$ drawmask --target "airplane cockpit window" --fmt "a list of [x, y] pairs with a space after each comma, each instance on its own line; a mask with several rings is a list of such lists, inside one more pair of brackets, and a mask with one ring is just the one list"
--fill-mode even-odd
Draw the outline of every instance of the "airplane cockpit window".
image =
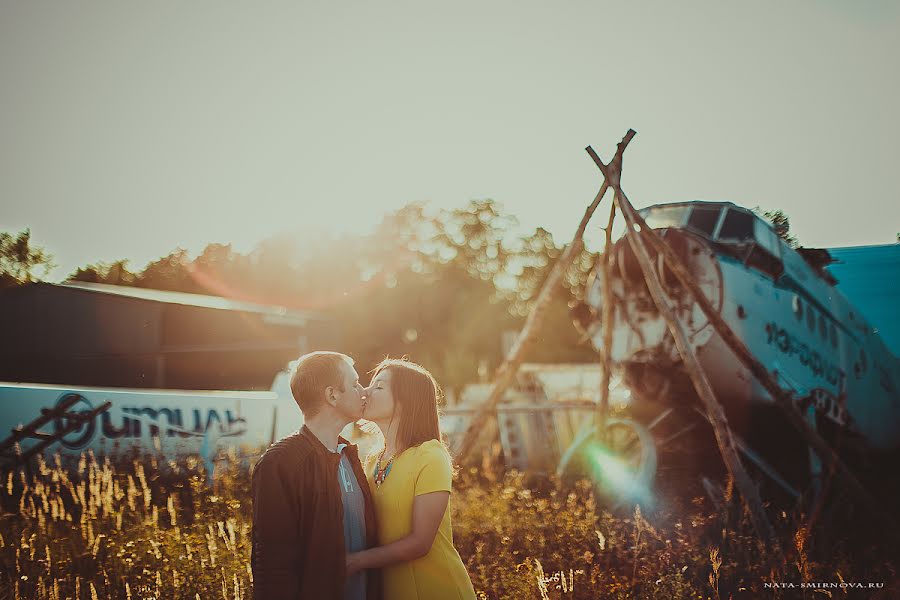
[[679, 227], [683, 226], [686, 215], [690, 207], [683, 205], [677, 205], [673, 206], [658, 206], [640, 211], [641, 215], [651, 229], [656, 229], [670, 227]]
[[695, 206], [688, 220], [687, 227], [696, 231], [709, 237], [713, 236], [720, 217], [721, 207], [713, 207]]
[[754, 239], [754, 223], [755, 217], [750, 213], [732, 208], [728, 210], [721, 227], [717, 238], [722, 241], [741, 241]]
[[697, 202], [684, 204], [660, 205], [645, 208], [638, 211], [651, 229], [674, 228], [685, 228], [732, 249], [745, 264], [775, 278], [783, 273], [784, 268], [781, 258], [780, 240], [772, 228], [761, 218], [752, 212], [726, 204]]
[[751, 212], [733, 208], [728, 208], [719, 228], [716, 238], [720, 243], [737, 243], [741, 257], [746, 264], [774, 278], [779, 276], [783, 271], [779, 242], [777, 236], [771, 228], [767, 226], [763, 220]]
[[780, 256], [780, 246], [778, 236], [771, 227], [766, 224], [762, 219], [755, 218], [755, 237], [757, 242], [760, 246], [771, 254], [776, 257]]

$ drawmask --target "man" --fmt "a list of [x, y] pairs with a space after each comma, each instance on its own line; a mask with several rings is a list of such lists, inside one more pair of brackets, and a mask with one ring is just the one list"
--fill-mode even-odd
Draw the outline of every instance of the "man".
[[381, 600], [381, 585], [376, 571], [346, 576], [346, 554], [378, 545], [371, 494], [355, 446], [338, 435], [347, 424], [362, 418], [365, 393], [350, 357], [334, 352], [314, 352], [300, 357], [291, 379], [291, 392], [304, 417], [305, 424], [300, 430], [270, 446], [254, 468], [252, 476], [253, 520], [251, 564], [255, 600]]

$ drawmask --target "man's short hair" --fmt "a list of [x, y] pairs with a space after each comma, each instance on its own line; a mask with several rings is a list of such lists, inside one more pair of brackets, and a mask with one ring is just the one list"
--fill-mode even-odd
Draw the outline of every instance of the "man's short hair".
[[315, 351], [302, 356], [298, 359], [295, 369], [291, 377], [290, 386], [292, 394], [300, 409], [306, 418], [316, 415], [321, 409], [324, 403], [324, 392], [329, 385], [344, 393], [344, 374], [340, 363], [346, 363], [353, 367], [354, 361], [348, 356], [340, 353], [327, 351]]

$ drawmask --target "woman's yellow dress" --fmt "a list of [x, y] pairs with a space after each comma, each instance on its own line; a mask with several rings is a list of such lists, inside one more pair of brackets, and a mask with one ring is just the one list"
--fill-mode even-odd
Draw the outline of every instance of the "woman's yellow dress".
[[[373, 494], [378, 522], [379, 545], [387, 545], [411, 534], [414, 496], [440, 491], [451, 491], [452, 470], [450, 458], [442, 444], [436, 440], [430, 440], [403, 452], [394, 458], [389, 474], [380, 487], [376, 487], [374, 480], [375, 456], [366, 461], [366, 473]], [[432, 546], [423, 558], [382, 568], [385, 600], [475, 600], [476, 596], [464, 564], [453, 544], [449, 502]]]

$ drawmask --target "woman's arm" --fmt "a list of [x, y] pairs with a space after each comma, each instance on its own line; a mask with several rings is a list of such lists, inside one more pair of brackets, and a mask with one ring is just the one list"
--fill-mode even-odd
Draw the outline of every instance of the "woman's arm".
[[413, 503], [412, 530], [409, 535], [387, 545], [347, 555], [347, 575], [363, 569], [378, 568], [393, 564], [411, 561], [426, 555], [431, 548], [449, 502], [450, 491], [438, 491], [415, 496]]

